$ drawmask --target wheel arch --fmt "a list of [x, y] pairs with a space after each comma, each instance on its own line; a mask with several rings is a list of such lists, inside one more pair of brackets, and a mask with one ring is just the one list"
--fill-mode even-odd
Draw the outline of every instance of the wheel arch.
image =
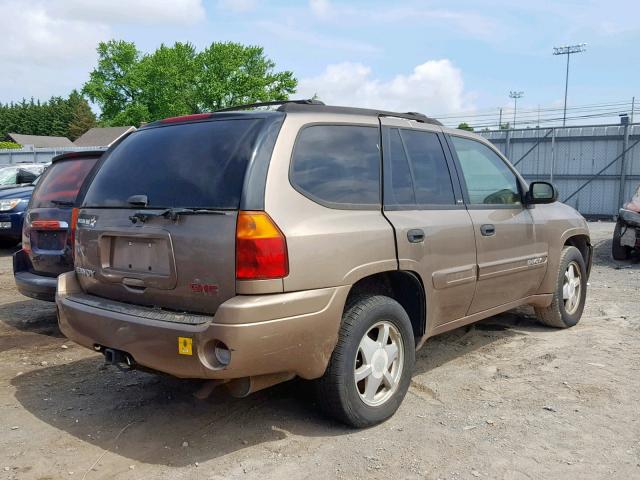
[[582, 233], [576, 233], [576, 234], [569, 236], [565, 238], [563, 246], [573, 246], [579, 250], [583, 258], [587, 272], [587, 277], [589, 276], [591, 267], [592, 259], [592, 246], [590, 242], [590, 238], [588, 234]]
[[352, 285], [346, 300], [345, 310], [354, 301], [364, 295], [384, 295], [394, 299], [405, 309], [411, 322], [416, 343], [426, 334], [426, 292], [420, 276], [416, 272], [405, 270], [394, 270], [376, 273], [362, 278]]

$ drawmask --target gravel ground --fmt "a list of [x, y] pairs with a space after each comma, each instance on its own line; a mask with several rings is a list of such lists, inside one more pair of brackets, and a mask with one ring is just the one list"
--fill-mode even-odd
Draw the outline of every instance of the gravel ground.
[[560, 331], [539, 326], [530, 309], [519, 309], [431, 339], [419, 353], [412, 386], [398, 413], [384, 424], [365, 430], [350, 430], [319, 415], [304, 382], [295, 381], [262, 391], [242, 400], [231, 399], [222, 389], [203, 402], [193, 397], [200, 383], [105, 367], [101, 356], [68, 342], [57, 329], [54, 305], [19, 296], [12, 281], [10, 251], [0, 253], [0, 478], [49, 479], [154, 479], [290, 478], [565, 479], [640, 478], [640, 263], [614, 262], [609, 255], [613, 223], [590, 223], [596, 253], [584, 316], [577, 327]]

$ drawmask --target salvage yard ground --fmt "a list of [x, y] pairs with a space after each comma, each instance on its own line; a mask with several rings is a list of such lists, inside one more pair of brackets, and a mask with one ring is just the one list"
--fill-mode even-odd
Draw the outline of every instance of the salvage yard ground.
[[221, 389], [202, 402], [193, 396], [201, 384], [138, 372], [122, 372], [113, 367], [104, 368], [102, 356], [68, 342], [57, 329], [54, 305], [19, 296], [12, 281], [10, 251], [0, 251], [0, 479], [107, 479], [338, 478], [493, 479], [640, 478], [640, 263], [613, 262], [610, 255], [613, 223], [589, 223], [596, 251], [585, 312], [578, 327], [561, 331], [539, 326], [529, 309], [519, 309], [431, 339], [419, 353], [411, 388], [397, 414], [384, 424], [365, 430], [351, 430], [318, 415], [304, 382], [295, 381], [262, 391], [242, 400], [232, 399]]

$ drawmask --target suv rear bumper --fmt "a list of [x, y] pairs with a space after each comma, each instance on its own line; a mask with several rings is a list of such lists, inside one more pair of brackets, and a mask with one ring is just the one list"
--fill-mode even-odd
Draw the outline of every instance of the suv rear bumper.
[[[183, 323], [184, 315], [162, 312], [169, 321], [123, 312], [126, 304], [105, 300], [103, 309], [97, 296], [93, 302], [86, 302], [87, 295], [81, 291], [74, 272], [59, 275], [56, 299], [60, 329], [70, 339], [88, 348], [104, 347], [126, 352], [141, 366], [184, 378], [231, 379], [278, 373], [294, 374], [307, 379], [317, 378], [323, 374], [336, 343], [343, 307], [349, 290], [348, 286], [260, 296], [235, 296], [221, 305], [215, 315], [202, 323], [193, 324]], [[220, 366], [214, 355], [215, 342], [223, 342], [231, 352], [231, 360], [227, 366]], [[179, 354], [179, 338], [192, 339], [192, 355]], [[133, 313], [143, 310], [131, 305], [129, 310]], [[118, 311], [108, 305], [118, 303]]]
[[22, 294], [28, 297], [51, 302], [55, 301], [55, 296], [57, 284], [57, 278], [35, 274], [29, 271], [30, 263], [27, 254], [22, 249], [13, 254], [13, 265], [14, 277], [18, 291]]

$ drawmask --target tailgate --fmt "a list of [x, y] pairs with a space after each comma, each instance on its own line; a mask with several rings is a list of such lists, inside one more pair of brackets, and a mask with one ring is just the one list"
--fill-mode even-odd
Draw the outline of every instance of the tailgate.
[[236, 211], [223, 211], [199, 215], [180, 215], [174, 220], [160, 216], [148, 218], [143, 222], [130, 220], [137, 209], [82, 209], [78, 218], [76, 260], [76, 271], [83, 289], [89, 294], [135, 304], [163, 308], [171, 310], [213, 314], [221, 303], [235, 295], [235, 245]]

